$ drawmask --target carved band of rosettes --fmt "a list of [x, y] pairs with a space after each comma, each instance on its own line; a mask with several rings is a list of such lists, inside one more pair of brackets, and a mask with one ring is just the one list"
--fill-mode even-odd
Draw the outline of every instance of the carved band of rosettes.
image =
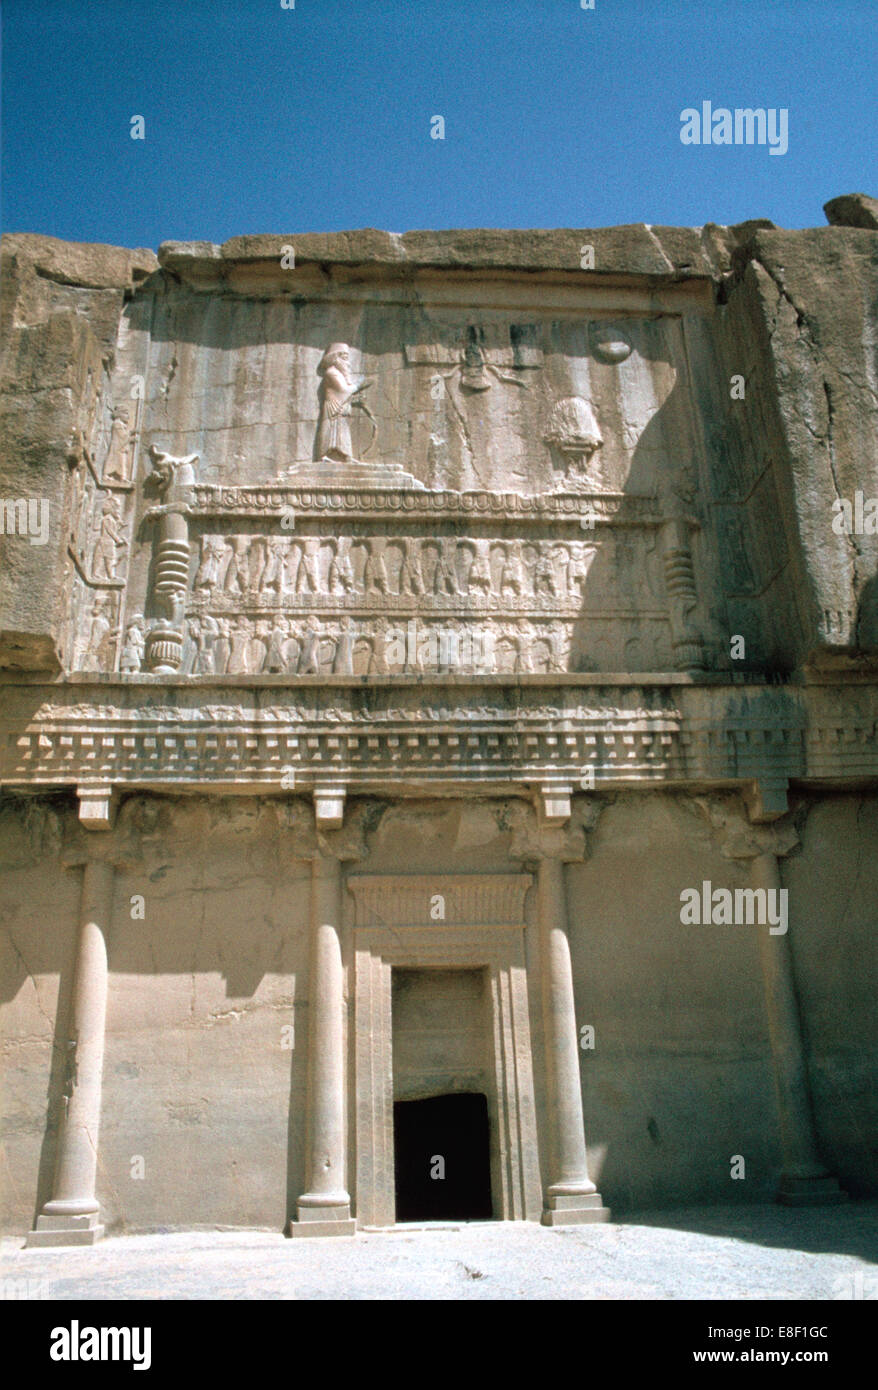
[[656, 498], [647, 495], [572, 491], [530, 496], [517, 493], [439, 490], [427, 492], [388, 489], [350, 488], [340, 491], [285, 486], [267, 487], [228, 487], [220, 485], [195, 484], [188, 510], [192, 517], [237, 516], [282, 517], [284, 513], [321, 516], [330, 513], [386, 515], [397, 519], [402, 512], [416, 519], [441, 517], [445, 518], [498, 515], [553, 519], [567, 517], [575, 520], [588, 513], [600, 521], [642, 525], [659, 525], [663, 517]]

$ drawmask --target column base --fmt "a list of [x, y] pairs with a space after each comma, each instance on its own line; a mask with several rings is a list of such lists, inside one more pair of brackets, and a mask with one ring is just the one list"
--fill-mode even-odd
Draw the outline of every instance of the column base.
[[546, 1207], [541, 1215], [541, 1224], [552, 1227], [554, 1226], [606, 1222], [611, 1219], [611, 1210], [603, 1206], [600, 1193], [587, 1193], [556, 1195], [548, 1195]]
[[39, 1216], [35, 1229], [29, 1232], [25, 1242], [25, 1249], [60, 1247], [87, 1246], [96, 1244], [104, 1236], [104, 1227], [100, 1220], [99, 1213], [90, 1213], [83, 1215], [68, 1215], [56, 1214]]
[[808, 1177], [784, 1175], [780, 1177], [775, 1197], [776, 1202], [785, 1206], [798, 1207], [820, 1205], [835, 1205], [846, 1203], [850, 1196], [840, 1187], [836, 1178], [830, 1175]]
[[349, 1195], [345, 1192], [340, 1191], [332, 1194], [305, 1194], [297, 1201], [297, 1217], [289, 1222], [290, 1237], [351, 1236], [356, 1233], [356, 1222], [351, 1216]]
[[341, 1219], [291, 1220], [289, 1224], [289, 1235], [293, 1238], [306, 1238], [340, 1236], [353, 1237], [356, 1233], [356, 1221], [352, 1218]]

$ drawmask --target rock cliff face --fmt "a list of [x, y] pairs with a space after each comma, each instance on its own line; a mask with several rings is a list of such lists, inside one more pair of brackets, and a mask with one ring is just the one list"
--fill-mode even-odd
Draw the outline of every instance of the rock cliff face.
[[[744, 1155], [758, 1191], [804, 1201], [878, 1190], [865, 1135], [874, 1130], [875, 1021], [869, 982], [878, 823], [878, 233], [874, 200], [856, 193], [827, 203], [828, 227], [789, 233], [772, 225], [254, 236], [133, 251], [18, 234], [3, 238], [0, 439], [0, 904], [4, 912], [3, 1021], [13, 1067], [9, 1161], [19, 1178], [7, 1219], [41, 1244], [95, 1238], [102, 1225], [277, 1224], [320, 1235], [393, 1220], [393, 1105], [476, 1088], [486, 1094], [494, 1214], [512, 1219], [600, 1220], [606, 1199], [620, 1206], [724, 1197], [730, 1155]], [[713, 883], [722, 895], [789, 892], [788, 929], [681, 918], [680, 901]]]
[[[272, 487], [259, 509], [272, 529], [283, 510], [307, 509], [296, 482], [375, 483], [463, 496], [421, 500], [460, 537], [479, 494], [557, 501], [598, 520], [587, 554], [550, 550], [571, 528], [519, 533], [507, 590], [515, 593], [514, 563], [523, 561], [532, 599], [575, 595], [595, 620], [543, 631], [540, 658], [557, 670], [729, 669], [729, 637], [740, 630], [748, 645], [744, 669], [787, 671], [839, 661], [860, 665], [878, 652], [875, 588], [878, 542], [873, 529], [835, 530], [835, 502], [875, 494], [877, 241], [867, 198], [853, 197], [831, 203], [833, 219], [856, 223], [790, 234], [765, 223], [691, 229], [644, 227], [545, 232], [351, 233], [241, 237], [223, 245], [166, 243], [158, 255], [15, 234], [3, 239], [2, 500], [41, 507], [46, 531], [24, 542], [6, 526], [0, 587], [0, 664], [24, 670], [121, 669], [125, 621], [151, 604], [146, 575], [160, 527], [149, 521], [150, 449], [196, 458], [189, 563], [208, 557], [199, 594], [211, 600], [214, 571], [228, 591], [229, 519], [236, 502], [219, 500], [225, 488]], [[301, 470], [324, 453], [321, 359], [333, 342], [352, 344], [346, 371], [367, 381], [339, 419], [347, 460], [371, 464], [374, 471]], [[449, 557], [455, 577], [440, 569], [439, 586], [487, 586], [482, 570], [502, 569], [500, 535], [473, 535]], [[659, 519], [679, 514], [692, 560], [672, 615], [653, 616], [665, 601]], [[391, 570], [418, 564], [418, 537], [353, 528], [344, 538], [359, 584], [369, 551], [386, 535]], [[595, 442], [553, 432], [553, 418], [573, 419], [578, 409], [592, 417]], [[210, 660], [184, 627], [181, 668]], [[275, 565], [297, 563], [293, 537], [276, 536]], [[324, 544], [314, 582], [328, 585], [330, 556]], [[489, 598], [502, 579], [491, 572]]]

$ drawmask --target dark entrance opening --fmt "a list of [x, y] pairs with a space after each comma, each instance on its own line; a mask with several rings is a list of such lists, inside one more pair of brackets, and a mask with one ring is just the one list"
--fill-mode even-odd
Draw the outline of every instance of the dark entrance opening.
[[447, 1094], [423, 1100], [395, 1102], [394, 1107], [394, 1138], [396, 1222], [418, 1221], [490, 1219], [493, 1215], [490, 1175], [489, 1127], [487, 1100], [483, 1094]]

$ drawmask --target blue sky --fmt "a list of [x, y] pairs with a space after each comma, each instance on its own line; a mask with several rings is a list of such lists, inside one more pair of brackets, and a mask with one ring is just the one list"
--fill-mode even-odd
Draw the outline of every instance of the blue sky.
[[[765, 216], [788, 227], [823, 225], [822, 203], [852, 190], [877, 193], [878, 0], [595, 0], [594, 11], [581, 10], [580, 0], [296, 0], [292, 10], [275, 0], [4, 0], [2, 8], [2, 222], [4, 230], [39, 232], [76, 240], [156, 247], [166, 239], [219, 241], [247, 232], [289, 233], [375, 226], [393, 231], [442, 227], [593, 227], [639, 221], [690, 226]], [[789, 109], [789, 152], [772, 157], [767, 147], [682, 145], [680, 112], [709, 100], [715, 105]], [[445, 140], [430, 139], [432, 116], [445, 117]], [[145, 140], [130, 139], [133, 115], [145, 117]]]

